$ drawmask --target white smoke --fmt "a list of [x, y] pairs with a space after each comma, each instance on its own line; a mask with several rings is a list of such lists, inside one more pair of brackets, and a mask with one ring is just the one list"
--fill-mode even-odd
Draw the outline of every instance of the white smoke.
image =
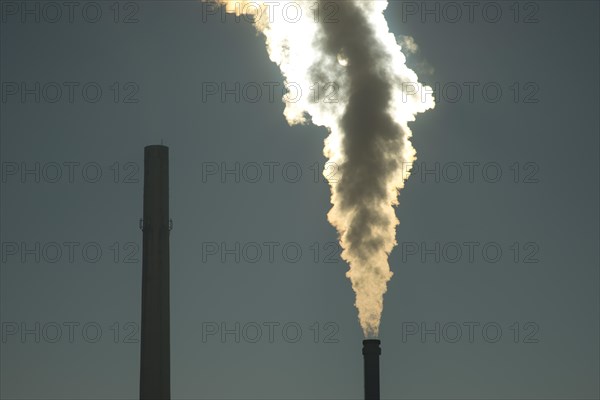
[[[383, 307], [383, 297], [392, 274], [387, 258], [396, 244], [395, 235], [398, 222], [394, 208], [398, 203], [399, 192], [408, 176], [402, 167], [414, 163], [416, 153], [409, 139], [412, 134], [408, 126], [416, 115], [434, 107], [431, 89], [418, 83], [418, 76], [405, 65], [406, 59], [394, 35], [390, 32], [383, 13], [388, 1], [341, 0], [297, 1], [240, 1], [218, 0], [230, 13], [254, 15], [256, 29], [264, 35], [270, 59], [279, 66], [287, 84], [295, 93], [283, 98], [286, 104], [284, 115], [290, 125], [309, 122], [329, 129], [329, 135], [325, 141], [324, 154], [340, 170], [330, 181], [332, 207], [328, 215], [329, 222], [338, 230], [343, 259], [351, 266], [347, 274], [355, 293], [360, 323], [366, 337], [377, 336]], [[416, 45], [412, 40], [404, 43], [408, 51], [416, 51]]]
[[413, 54], [415, 53], [419, 50], [418, 46], [412, 36], [404, 35], [397, 35], [397, 40], [399, 44], [406, 54], [407, 53]]

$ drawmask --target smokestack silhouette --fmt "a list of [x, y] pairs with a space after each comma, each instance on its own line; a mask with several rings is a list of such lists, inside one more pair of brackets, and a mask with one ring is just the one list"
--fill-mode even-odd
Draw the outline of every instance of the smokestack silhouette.
[[141, 226], [143, 233], [142, 288], [140, 384], [140, 400], [170, 400], [170, 332], [169, 271], [169, 239], [170, 231], [169, 208], [169, 190], [168, 147], [161, 145], [151, 145], [144, 148], [144, 174], [143, 219]]
[[365, 400], [380, 400], [379, 361], [379, 357], [381, 353], [380, 344], [380, 340], [374, 339], [363, 340], [364, 371], [364, 384]]

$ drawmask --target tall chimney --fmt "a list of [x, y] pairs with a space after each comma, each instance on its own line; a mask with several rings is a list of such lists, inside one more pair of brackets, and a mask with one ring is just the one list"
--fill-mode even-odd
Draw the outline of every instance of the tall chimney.
[[140, 377], [140, 400], [170, 400], [170, 313], [169, 290], [170, 283], [169, 248], [170, 223], [169, 214], [169, 190], [168, 147], [161, 145], [151, 145], [144, 148], [144, 174], [143, 219], [141, 226], [143, 234], [141, 342]]
[[379, 357], [381, 353], [380, 344], [380, 340], [374, 339], [363, 340], [364, 371], [364, 384], [365, 400], [380, 400], [379, 361]]

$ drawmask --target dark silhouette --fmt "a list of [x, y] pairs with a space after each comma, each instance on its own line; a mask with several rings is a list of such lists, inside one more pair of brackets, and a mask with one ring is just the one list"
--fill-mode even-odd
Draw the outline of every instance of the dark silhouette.
[[161, 145], [145, 146], [144, 164], [143, 220], [140, 225], [143, 231], [142, 282], [141, 350], [140, 377], [140, 400], [170, 400], [170, 313], [169, 290], [170, 281], [169, 250], [170, 221], [169, 216], [169, 190], [168, 147]]
[[374, 339], [363, 340], [364, 371], [364, 382], [365, 400], [380, 400], [379, 361], [379, 357], [381, 353], [380, 340]]

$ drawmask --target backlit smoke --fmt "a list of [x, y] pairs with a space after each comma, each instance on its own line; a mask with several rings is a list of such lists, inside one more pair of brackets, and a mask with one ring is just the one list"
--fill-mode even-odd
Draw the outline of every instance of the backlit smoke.
[[338, 230], [343, 259], [351, 266], [347, 275], [356, 294], [356, 302], [360, 323], [366, 337], [377, 336], [383, 307], [383, 297], [392, 274], [388, 262], [388, 256], [396, 244], [395, 235], [398, 222], [394, 208], [398, 203], [399, 192], [408, 176], [405, 168], [415, 160], [415, 151], [409, 139], [412, 134], [407, 125], [416, 115], [434, 107], [431, 88], [420, 85], [416, 74], [405, 65], [405, 56], [388, 26], [383, 14], [388, 1], [343, 0], [297, 1], [239, 1], [217, 0], [225, 6], [227, 12], [239, 15], [251, 15], [257, 30], [264, 35], [269, 56], [280, 68], [289, 91], [283, 100], [286, 104], [284, 114], [289, 124], [310, 123], [328, 128], [329, 135], [325, 141], [324, 152], [330, 163], [324, 174], [331, 185], [331, 208], [327, 219]]

